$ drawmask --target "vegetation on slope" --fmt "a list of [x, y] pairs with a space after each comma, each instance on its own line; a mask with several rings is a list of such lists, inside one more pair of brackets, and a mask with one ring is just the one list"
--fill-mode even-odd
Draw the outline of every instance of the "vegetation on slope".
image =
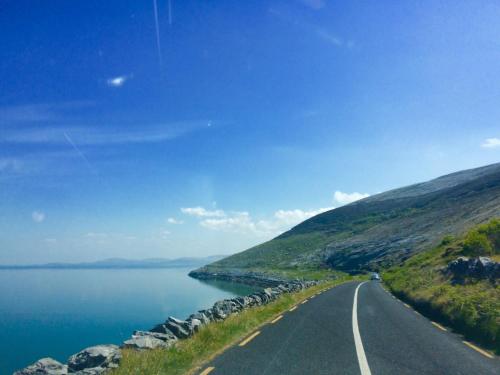
[[211, 272], [258, 270], [265, 272], [271, 270], [295, 270], [305, 268], [332, 268], [343, 271], [378, 270], [399, 262], [418, 252], [437, 245], [445, 233], [457, 235], [490, 218], [500, 215], [500, 163], [488, 166], [455, 173], [424, 183], [413, 185], [376, 195], [368, 198], [321, 214], [307, 220], [272, 240], [216, 262], [202, 269]]
[[471, 277], [466, 278], [460, 283], [454, 281], [452, 275], [443, 271], [444, 267], [459, 256], [488, 256], [498, 260], [500, 256], [500, 220], [494, 219], [488, 223], [475, 227], [458, 240], [448, 235], [443, 239], [440, 245], [428, 251], [416, 255], [409, 259], [401, 266], [392, 268], [383, 274], [383, 278], [391, 290], [401, 298], [411, 303], [418, 309], [425, 313], [443, 321], [471, 339], [482, 343], [500, 353], [500, 279], [479, 279]]
[[191, 338], [179, 341], [174, 348], [166, 349], [159, 349], [148, 351], [138, 351], [127, 349], [122, 350], [123, 358], [118, 369], [113, 371], [112, 375], [155, 375], [159, 374], [168, 375], [192, 374], [199, 370], [201, 366], [226, 348], [241, 340], [256, 329], [303, 300], [323, 289], [346, 282], [349, 278], [328, 281], [300, 292], [283, 295], [277, 300], [266, 305], [252, 308], [230, 316], [224, 321], [211, 323], [203, 327]]

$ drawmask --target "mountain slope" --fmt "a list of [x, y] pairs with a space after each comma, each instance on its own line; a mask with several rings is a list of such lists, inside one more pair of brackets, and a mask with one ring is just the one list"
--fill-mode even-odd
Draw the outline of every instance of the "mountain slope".
[[278, 269], [292, 269], [325, 267], [348, 271], [356, 271], [366, 269], [377, 269], [405, 259], [413, 254], [435, 245], [447, 234], [459, 234], [477, 224], [500, 215], [500, 163], [455, 173], [429, 181], [382, 193], [342, 207], [321, 214], [307, 220], [272, 240], [211, 264], [194, 272], [194, 276], [202, 274], [208, 275], [217, 272], [238, 272], [259, 271], [266, 272]]

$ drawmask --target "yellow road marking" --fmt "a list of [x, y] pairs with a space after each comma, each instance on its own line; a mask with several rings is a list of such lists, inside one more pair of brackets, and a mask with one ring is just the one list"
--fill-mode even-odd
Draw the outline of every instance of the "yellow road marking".
[[307, 299], [302, 302], [301, 303], [301, 304], [305, 304], [308, 300]]
[[441, 330], [446, 331], [448, 330], [439, 324], [435, 322], [431, 321], [432, 324]]
[[483, 350], [469, 342], [465, 341], [462, 342], [471, 348], [482, 354], [487, 357], [493, 359], [494, 357], [494, 356], [487, 352]]
[[289, 311], [290, 311], [290, 312], [295, 310], [296, 308], [297, 310], [297, 306], [292, 307]]
[[241, 347], [245, 345], [255, 338], [257, 336], [260, 334], [260, 331], [257, 331], [250, 336], [241, 342], [239, 345]]
[[207, 368], [199, 374], [202, 375], [207, 375], [216, 368], [214, 367], [209, 367]]
[[408, 304], [404, 303], [403, 303], [405, 307], [410, 308], [411, 308]]
[[270, 322], [273, 324], [277, 322], [278, 321], [283, 318], [283, 315], [281, 315], [279, 316]]

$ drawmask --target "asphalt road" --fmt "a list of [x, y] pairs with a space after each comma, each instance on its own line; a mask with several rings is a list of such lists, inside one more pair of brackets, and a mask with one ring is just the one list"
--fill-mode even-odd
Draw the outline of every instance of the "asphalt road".
[[461, 337], [433, 323], [396, 299], [382, 288], [380, 283], [374, 281], [364, 283], [354, 282], [341, 285], [326, 291], [308, 300], [291, 311], [285, 313], [273, 323], [267, 324], [238, 344], [228, 349], [203, 368], [200, 374], [223, 375], [253, 374], [258, 375], [321, 375], [325, 374], [368, 375], [414, 374], [457, 375], [484, 375], [500, 374], [500, 361], [498, 357], [491, 358], [466, 344]]

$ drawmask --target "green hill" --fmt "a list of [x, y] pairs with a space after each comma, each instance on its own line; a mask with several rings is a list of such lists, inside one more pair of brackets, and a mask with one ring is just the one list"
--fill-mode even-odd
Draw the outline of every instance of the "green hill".
[[293, 272], [303, 270], [332, 269], [351, 272], [381, 269], [406, 259], [414, 254], [437, 245], [446, 234], [459, 235], [473, 226], [500, 215], [500, 163], [451, 174], [429, 181], [385, 192], [321, 214], [307, 220], [279, 236], [267, 242], [213, 263], [194, 272], [194, 277], [209, 277], [215, 273], [246, 273], [253, 271], [268, 273], [276, 271]]

